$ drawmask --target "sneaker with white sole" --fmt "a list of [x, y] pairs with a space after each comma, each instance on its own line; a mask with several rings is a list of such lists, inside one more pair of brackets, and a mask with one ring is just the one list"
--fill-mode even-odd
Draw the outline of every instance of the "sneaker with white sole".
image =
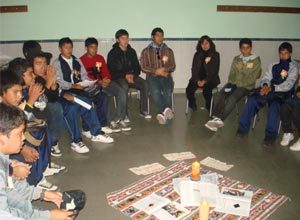
[[300, 151], [300, 139], [299, 137], [298, 141], [293, 144], [289, 149], [292, 151]]
[[43, 174], [44, 177], [51, 176], [58, 173], [56, 170], [51, 169], [48, 167], [47, 167]]
[[110, 127], [106, 126], [107, 127], [102, 127], [101, 130], [102, 131], [106, 134], [110, 134], [113, 133], [112, 129]]
[[170, 120], [174, 118], [174, 115], [171, 109], [169, 108], [165, 108], [164, 112], [163, 110], [163, 115], [164, 115], [166, 119]]
[[125, 123], [130, 123], [131, 122], [128, 116], [126, 116], [124, 120]]
[[41, 188], [46, 190], [53, 191], [57, 190], [58, 188], [57, 186], [47, 181], [45, 177], [43, 177], [43, 179], [38, 183], [37, 187]]
[[153, 117], [151, 115], [146, 112], [142, 112], [141, 111], [140, 116], [146, 119], [150, 119]]
[[91, 141], [95, 142], [108, 143], [113, 143], [114, 141], [114, 139], [109, 136], [105, 134], [100, 134], [96, 136], [92, 136], [92, 137]]
[[121, 129], [121, 131], [131, 131], [132, 129], [127, 123], [126, 124], [124, 120], [122, 120], [118, 122], [119, 125]]
[[57, 170], [55, 171], [59, 172], [66, 169], [66, 167], [61, 165], [56, 164], [53, 162], [51, 162], [49, 166], [48, 164], [48, 168], [53, 170]]
[[54, 145], [53, 145], [51, 149], [51, 155], [55, 157], [61, 157], [62, 155], [62, 154], [59, 148], [58, 144]]
[[219, 118], [215, 117], [215, 118], [207, 122], [207, 124], [211, 127], [222, 128], [224, 126], [224, 122]]
[[212, 131], [217, 132], [218, 128], [214, 126], [213, 126], [207, 122], [205, 125], [205, 127]]
[[87, 153], [89, 152], [89, 148], [81, 141], [77, 143], [73, 142], [71, 144], [71, 149], [78, 153], [82, 154]]
[[110, 129], [111, 129], [113, 133], [116, 133], [121, 131], [121, 129], [118, 123], [114, 121], [111, 121], [110, 125]]
[[162, 114], [157, 114], [156, 119], [158, 120], [159, 124], [163, 124], [162, 125], [166, 124], [166, 117]]
[[93, 138], [92, 137], [91, 133], [89, 132], [91, 131], [82, 131], [82, 135], [89, 139]]
[[285, 133], [284, 132], [283, 137], [280, 143], [281, 146], [288, 146], [290, 143], [294, 138], [294, 137], [293, 133]]

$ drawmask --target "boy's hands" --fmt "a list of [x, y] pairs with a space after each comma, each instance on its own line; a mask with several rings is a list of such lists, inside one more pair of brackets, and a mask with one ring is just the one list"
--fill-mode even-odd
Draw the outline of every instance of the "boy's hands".
[[126, 79], [128, 83], [134, 83], [134, 75], [130, 73], [128, 73], [127, 75], [126, 73], [125, 79]]
[[103, 78], [102, 81], [102, 85], [100, 85], [104, 88], [106, 88], [111, 82], [112, 81], [108, 78]]
[[43, 199], [45, 201], [54, 203], [57, 207], [61, 207], [60, 206], [63, 200], [62, 199], [62, 194], [60, 192], [56, 191], [46, 191]]
[[271, 87], [268, 86], [268, 85], [264, 85], [261, 87], [260, 94], [262, 96], [269, 95], [267, 94], [271, 91]]
[[197, 82], [197, 86], [201, 88], [204, 87], [204, 86], [206, 82], [205, 80], [198, 80]]
[[46, 79], [46, 87], [49, 89], [53, 87], [54, 86], [56, 86], [56, 82], [57, 78], [56, 71], [55, 67], [51, 65], [48, 65], [47, 67], [46, 76], [45, 81]]
[[69, 101], [72, 102], [73, 102], [74, 98], [74, 96], [68, 93], [64, 93], [63, 95], [63, 99], [64, 98]]
[[38, 151], [31, 147], [25, 145], [22, 149], [21, 152], [21, 153], [24, 158], [26, 162], [33, 162], [39, 159], [39, 155]]
[[157, 68], [155, 71], [155, 75], [159, 76], [168, 77], [169, 75], [169, 73], [166, 68], [162, 67], [161, 68]]
[[34, 105], [35, 101], [39, 98], [42, 93], [43, 95], [44, 90], [42, 85], [37, 83], [29, 87], [29, 91], [28, 98], [29, 96], [27, 103], [31, 105], [32, 106]]
[[84, 88], [84, 87], [78, 84], [72, 84], [72, 88], [74, 89], [83, 90]]
[[59, 209], [55, 209], [50, 211], [51, 220], [73, 220], [74, 218], [75, 217], [73, 212], [71, 211], [63, 210]]
[[30, 173], [31, 166], [27, 164], [14, 160], [11, 162], [11, 166], [13, 169], [13, 175], [16, 179], [21, 180], [22, 180], [26, 179], [31, 172]]

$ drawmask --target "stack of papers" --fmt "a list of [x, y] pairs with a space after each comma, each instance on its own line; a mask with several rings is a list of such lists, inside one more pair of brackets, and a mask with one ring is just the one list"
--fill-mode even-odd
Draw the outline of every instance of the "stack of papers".
[[142, 165], [144, 166], [135, 167], [128, 169], [137, 175], [147, 175], [162, 171], [162, 170], [166, 168], [162, 165], [158, 163], [151, 163], [153, 164]]
[[180, 152], [182, 153], [177, 153], [163, 154], [163, 155], [167, 160], [172, 161], [180, 161], [185, 160], [197, 158], [196, 157], [193, 153], [189, 152]]
[[201, 161], [200, 160], [200, 164], [213, 168], [219, 170], [223, 171], [227, 171], [233, 167], [235, 165], [226, 164], [228, 163], [222, 162], [220, 161], [210, 157], [207, 157]]

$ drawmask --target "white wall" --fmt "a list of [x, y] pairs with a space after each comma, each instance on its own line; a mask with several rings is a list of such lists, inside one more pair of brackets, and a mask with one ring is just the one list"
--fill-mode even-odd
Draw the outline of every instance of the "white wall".
[[[191, 69], [192, 59], [195, 51], [196, 41], [165, 41], [174, 51], [177, 67], [174, 73], [175, 88], [178, 91], [185, 91], [183, 90], [186, 86], [191, 75]], [[226, 83], [230, 67], [233, 57], [239, 53], [238, 41], [224, 40], [226, 41], [216, 40], [215, 43], [220, 55], [221, 62], [220, 67], [220, 72], [221, 84]], [[260, 56], [262, 61], [262, 68], [264, 72], [270, 63], [278, 60], [278, 47], [282, 41], [260, 41], [253, 41], [253, 52]], [[0, 44], [0, 55], [6, 55], [13, 58], [15, 57], [22, 56], [22, 43], [11, 43], [5, 44]], [[59, 54], [57, 42], [48, 42], [46, 43], [41, 43], [43, 50], [52, 53], [55, 59]], [[103, 41], [99, 40], [99, 52], [106, 58], [107, 54], [111, 48], [113, 41]], [[81, 40], [80, 42], [74, 42], [74, 55], [79, 57], [81, 55], [85, 52], [84, 44]], [[144, 47], [148, 45], [149, 41], [138, 41], [132, 40], [131, 44], [136, 50], [139, 55]], [[300, 59], [300, 41], [293, 41], [292, 44], [294, 49], [293, 56], [295, 58]]]

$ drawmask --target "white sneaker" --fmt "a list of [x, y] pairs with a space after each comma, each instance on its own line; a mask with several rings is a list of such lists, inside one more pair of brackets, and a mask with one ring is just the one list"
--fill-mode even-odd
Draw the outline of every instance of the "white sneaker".
[[126, 116], [124, 120], [125, 123], [130, 123], [131, 122], [128, 116]]
[[92, 136], [92, 139], [90, 139], [94, 142], [109, 143], [113, 143], [114, 141], [114, 139], [109, 136], [105, 134], [100, 134], [96, 136]]
[[48, 190], [53, 191], [57, 190], [58, 188], [57, 186], [47, 181], [45, 177], [43, 177], [43, 179], [38, 183], [37, 187]]
[[50, 170], [54, 170], [58, 172], [59, 172], [66, 169], [66, 167], [61, 165], [56, 164], [53, 162], [51, 162], [49, 167], [49, 164], [47, 168], [52, 169]]
[[146, 112], [142, 112], [141, 111], [140, 116], [146, 119], [150, 119], [153, 117], [151, 115]]
[[44, 177], [51, 176], [58, 173], [56, 170], [51, 169], [48, 167], [47, 167], [43, 174]]
[[300, 151], [300, 139], [299, 137], [298, 141], [293, 144], [290, 148], [291, 151]]
[[164, 113], [163, 111], [163, 115], [164, 115], [166, 119], [170, 120], [173, 119], [174, 115], [171, 109], [169, 108], [165, 108]]
[[224, 122], [220, 119], [216, 117], [215, 118], [207, 122], [207, 124], [211, 127], [222, 128], [224, 126]]
[[113, 133], [112, 129], [111, 128], [106, 126], [107, 127], [102, 127], [101, 129], [105, 134], [109, 134]]
[[125, 123], [125, 120], [122, 120], [118, 122], [119, 125], [121, 129], [121, 131], [129, 131], [133, 129], [129, 126], [129, 125]]
[[91, 131], [82, 131], [82, 135], [89, 139], [93, 138], [92, 137], [91, 133], [89, 132]]
[[62, 155], [62, 154], [59, 148], [58, 144], [57, 144], [53, 146], [52, 145], [51, 151], [51, 155], [55, 157], [61, 157]]
[[281, 146], [288, 146], [290, 143], [294, 138], [294, 137], [293, 133], [285, 133], [284, 132], [283, 137], [280, 143]]
[[159, 124], [163, 124], [162, 125], [166, 124], [166, 117], [162, 114], [157, 114], [156, 119], [158, 120]]
[[211, 123], [210, 125], [208, 121], [205, 125], [205, 127], [206, 127], [210, 130], [216, 132], [217, 132], [218, 128], [214, 126], [212, 126]]
[[121, 129], [118, 123], [114, 121], [111, 121], [110, 125], [110, 129], [111, 129], [113, 133], [116, 133], [121, 131]]
[[78, 153], [82, 154], [87, 153], [89, 152], [89, 148], [81, 141], [77, 143], [73, 142], [71, 144], [71, 149]]

